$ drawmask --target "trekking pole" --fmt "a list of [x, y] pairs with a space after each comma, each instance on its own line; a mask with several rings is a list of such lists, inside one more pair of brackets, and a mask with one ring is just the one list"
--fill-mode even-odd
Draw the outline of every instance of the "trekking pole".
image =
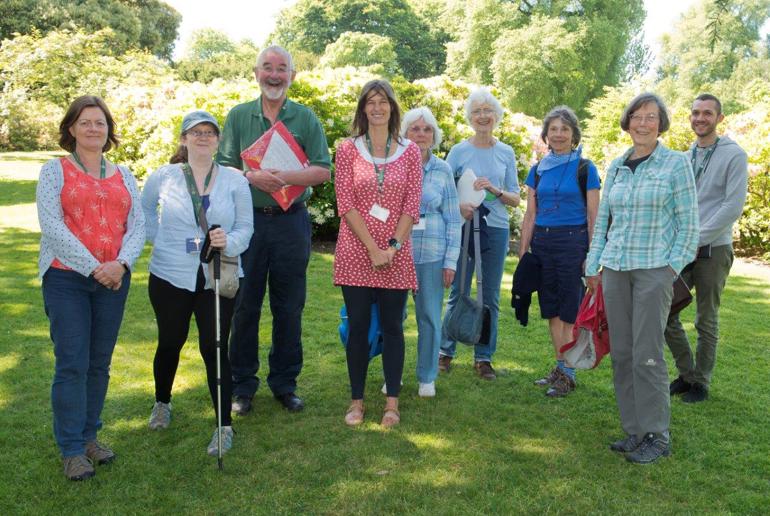
[[215, 309], [216, 363], [217, 389], [217, 424], [218, 446], [218, 467], [220, 471], [223, 470], [222, 448], [222, 404], [221, 371], [221, 339], [220, 316], [220, 300], [219, 295], [221, 271], [221, 254], [219, 250], [215, 250], [213, 255], [214, 265]]
[[218, 450], [217, 457], [219, 471], [223, 470], [222, 449], [222, 411], [221, 346], [220, 307], [220, 300], [219, 293], [220, 289], [221, 267], [221, 250], [210, 245], [210, 231], [219, 228], [219, 225], [215, 224], [210, 227], [206, 237], [204, 245], [201, 251], [200, 259], [202, 263], [209, 263], [213, 260], [213, 277], [215, 300], [215, 332], [216, 354], [216, 372], [217, 394], [217, 434]]

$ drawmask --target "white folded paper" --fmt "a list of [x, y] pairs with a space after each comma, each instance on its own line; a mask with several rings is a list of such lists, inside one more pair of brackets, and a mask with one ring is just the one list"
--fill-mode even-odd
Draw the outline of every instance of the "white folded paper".
[[478, 207], [483, 201], [486, 194], [486, 189], [475, 190], [473, 185], [477, 178], [477, 177], [471, 168], [466, 168], [457, 183], [458, 199], [460, 204], [469, 203], [475, 207]]

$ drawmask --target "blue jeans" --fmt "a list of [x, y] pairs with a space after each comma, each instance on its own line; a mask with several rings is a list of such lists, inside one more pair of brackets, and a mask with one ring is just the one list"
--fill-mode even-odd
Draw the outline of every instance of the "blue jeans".
[[63, 456], [67, 457], [84, 454], [86, 442], [94, 440], [102, 424], [100, 417], [108, 387], [110, 363], [121, 323], [130, 282], [130, 275], [125, 273], [120, 290], [114, 291], [106, 288], [91, 277], [85, 277], [74, 271], [49, 268], [44, 275], [42, 285], [45, 312], [50, 322], [50, 335], [54, 345], [55, 369], [51, 392], [54, 436]]
[[418, 329], [417, 360], [416, 375], [419, 383], [433, 383], [438, 373], [438, 358], [441, 341], [441, 331], [442, 311], [444, 295], [443, 276], [443, 261], [436, 261], [431, 263], [415, 264], [419, 288], [414, 296], [416, 320]]
[[[488, 248], [481, 253], [483, 282], [483, 303], [489, 307], [491, 323], [489, 345], [475, 345], [474, 357], [476, 361], [490, 362], [495, 351], [498, 329], [499, 303], [500, 289], [509, 242], [509, 229], [486, 227]], [[447, 313], [455, 304], [459, 296], [461, 255], [458, 260], [457, 271], [451, 290], [447, 306]], [[454, 358], [456, 351], [456, 342], [442, 337], [443, 341], [441, 347], [440, 354]], [[466, 268], [465, 291], [470, 293], [470, 286], [476, 261], [470, 257]]]
[[301, 320], [306, 297], [306, 271], [310, 257], [311, 227], [308, 211], [304, 207], [292, 212], [274, 215], [265, 214], [258, 210], [254, 210], [254, 232], [248, 248], [241, 256], [244, 275], [236, 300], [230, 340], [230, 357], [233, 379], [233, 392], [235, 396], [253, 397], [259, 385], [257, 374], [260, 364], [258, 353], [259, 347], [259, 325], [264, 297], [268, 286], [270, 307], [273, 318], [272, 343], [269, 355], [270, 371], [267, 378], [268, 385], [276, 397], [296, 390], [296, 379], [302, 370], [303, 358], [301, 335]]

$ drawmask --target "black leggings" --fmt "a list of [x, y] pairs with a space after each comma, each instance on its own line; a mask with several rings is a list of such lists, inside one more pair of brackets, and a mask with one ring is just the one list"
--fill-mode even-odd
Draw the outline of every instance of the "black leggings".
[[404, 362], [404, 346], [403, 317], [408, 290], [347, 286], [342, 286], [342, 291], [348, 315], [349, 334], [346, 352], [352, 399], [357, 400], [363, 399], [365, 383], [369, 361], [369, 352], [368, 333], [371, 315], [371, 306], [375, 301], [378, 305], [378, 312], [383, 340], [382, 361], [387, 393], [388, 397], [397, 397], [400, 391]]
[[[215, 296], [213, 290], [204, 290], [205, 278], [199, 266], [195, 292], [176, 287], [170, 283], [150, 273], [148, 287], [149, 297], [155, 313], [158, 330], [158, 344], [153, 365], [156, 401], [170, 403], [171, 392], [180, 357], [181, 350], [187, 340], [191, 317], [194, 313], [199, 335], [199, 349], [206, 367], [208, 385], [216, 418], [217, 400], [216, 358]], [[222, 425], [231, 426], [231, 406], [232, 380], [227, 348], [230, 326], [234, 305], [234, 299], [228, 299], [220, 296], [220, 347], [222, 390]]]

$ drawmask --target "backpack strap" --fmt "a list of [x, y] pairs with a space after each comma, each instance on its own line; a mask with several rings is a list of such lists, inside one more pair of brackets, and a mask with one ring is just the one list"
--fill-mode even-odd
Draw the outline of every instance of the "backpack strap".
[[585, 205], [587, 206], [587, 184], [588, 170], [589, 160], [582, 158], [580, 158], [577, 171], [577, 175], [578, 183], [582, 196]]

